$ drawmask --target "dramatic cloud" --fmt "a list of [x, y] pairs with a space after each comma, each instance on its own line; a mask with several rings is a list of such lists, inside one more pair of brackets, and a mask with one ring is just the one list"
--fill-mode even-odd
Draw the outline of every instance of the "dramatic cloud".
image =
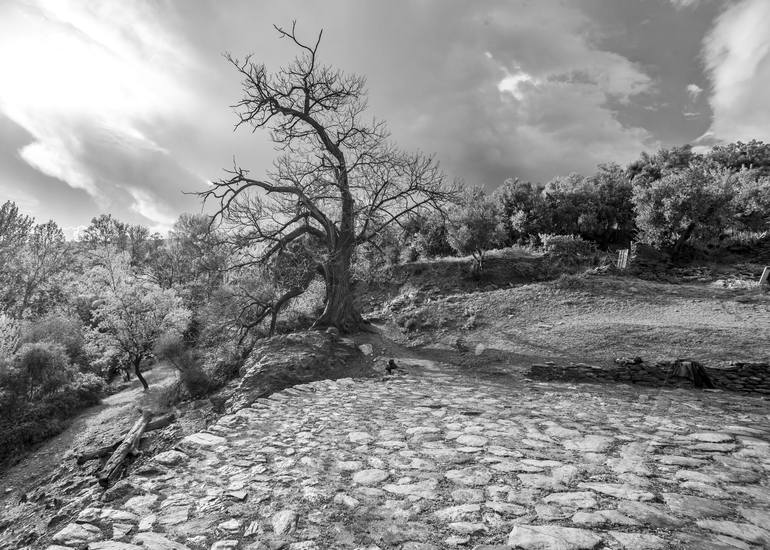
[[706, 137], [726, 141], [758, 139], [770, 141], [770, 106], [767, 99], [770, 88], [770, 34], [766, 28], [770, 18], [770, 3], [766, 0], [743, 0], [728, 7], [717, 19], [713, 28], [704, 40], [703, 57], [712, 82], [712, 92], [709, 100], [713, 113], [712, 125]]
[[[158, 208], [146, 206], [153, 201], [137, 201], [135, 191], [140, 186], [144, 196], [155, 196], [154, 202], [169, 198], [169, 184], [193, 177], [175, 163], [152, 136], [153, 127], [193, 107], [195, 100], [180, 83], [190, 69], [187, 50], [158, 23], [150, 3], [39, 1], [28, 4], [6, 5], [0, 12], [0, 64], [4, 77], [0, 92], [0, 111], [32, 135], [33, 140], [17, 152], [30, 166], [75, 188], [86, 191], [104, 209], [115, 209], [127, 197], [134, 197], [133, 209], [154, 225], [167, 224], [168, 217], [158, 218]], [[164, 164], [162, 172], [149, 169]]]
[[[653, 92], [653, 82], [642, 69], [621, 55], [603, 50], [595, 45], [595, 29], [590, 20], [578, 10], [554, 3], [519, 3], [514, 11], [505, 3], [492, 10], [487, 6], [453, 17], [454, 26], [444, 30], [452, 39], [468, 45], [463, 51], [449, 45], [432, 48], [430, 79], [425, 79], [425, 87], [439, 81], [452, 90], [440, 94], [440, 101], [436, 101], [437, 89], [419, 91], [404, 114], [411, 122], [410, 132], [400, 132], [416, 144], [437, 149], [446, 166], [472, 183], [496, 187], [506, 178], [515, 176], [542, 181], [570, 171], [591, 172], [598, 163], [613, 161], [626, 162], [656, 143], [647, 130], [622, 124], [616, 113], [639, 94]], [[415, 80], [408, 79], [409, 86], [415, 88]]]
[[[234, 116], [229, 107], [240, 97], [239, 76], [222, 58], [223, 51], [239, 56], [251, 53], [273, 71], [297, 53], [286, 40], [278, 40], [272, 23], [287, 25], [296, 17], [300, 36], [310, 39], [322, 27], [321, 62], [367, 76], [372, 115], [387, 121], [398, 146], [435, 152], [448, 174], [491, 188], [513, 176], [541, 182], [574, 171], [590, 174], [599, 162], [628, 162], [646, 150], [688, 142], [708, 129], [706, 94], [693, 84], [706, 82], [701, 65], [692, 62], [719, 6], [714, 2], [676, 1], [677, 10], [669, 2], [628, 0], [482, 0], [406, 0], [395, 10], [392, 3], [343, 0], [327, 3], [298, 0], [164, 2], [141, 0], [120, 3], [97, 0], [26, 0], [0, 3], [0, 187], [3, 197], [23, 201], [38, 218], [52, 217], [73, 231], [98, 213], [109, 212], [123, 220], [164, 230], [180, 212], [199, 210], [200, 202], [181, 192], [200, 189], [230, 166], [233, 159], [256, 175], [264, 176], [276, 154], [267, 132], [232, 131]], [[745, 59], [728, 53], [707, 64], [714, 80], [714, 131], [724, 132], [723, 119], [750, 120], [734, 103], [735, 97], [758, 104], [748, 87], [738, 94], [717, 83], [730, 81], [723, 68]], [[758, 2], [742, 2], [722, 15], [711, 37], [718, 51], [736, 52], [742, 45], [721, 36], [737, 8], [751, 5], [756, 26], [763, 18]], [[756, 54], [765, 32], [751, 27], [745, 46]]]

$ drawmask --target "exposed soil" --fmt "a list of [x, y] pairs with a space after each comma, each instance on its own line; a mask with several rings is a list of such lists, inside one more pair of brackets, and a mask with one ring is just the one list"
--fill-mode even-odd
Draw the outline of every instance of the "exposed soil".
[[740, 289], [723, 288], [717, 284], [692, 283], [673, 285], [615, 276], [567, 276], [554, 281], [483, 292], [443, 296], [417, 292], [394, 301], [376, 316], [390, 323], [398, 340], [411, 346], [430, 349], [434, 356], [452, 358], [468, 365], [515, 368], [549, 360], [561, 364], [578, 361], [608, 366], [618, 357], [640, 356], [649, 361], [688, 357], [710, 366], [724, 366], [733, 361], [766, 361], [770, 355], [770, 297], [756, 288]]

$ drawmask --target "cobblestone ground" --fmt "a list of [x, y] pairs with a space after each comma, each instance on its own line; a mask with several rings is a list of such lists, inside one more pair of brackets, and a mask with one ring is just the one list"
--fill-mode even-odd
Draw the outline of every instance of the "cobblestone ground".
[[385, 380], [349, 380], [316, 382], [284, 391], [221, 419], [206, 432], [191, 435], [107, 492], [106, 498], [86, 500], [76, 522], [59, 524], [51, 549], [87, 547], [91, 550], [291, 549], [342, 548], [424, 550], [456, 547], [496, 549], [669, 548], [770, 548], [770, 411], [767, 400], [723, 393], [702, 393], [684, 389], [663, 391], [622, 386], [576, 386], [526, 381], [505, 385], [434, 373], [430, 376], [408, 375]]

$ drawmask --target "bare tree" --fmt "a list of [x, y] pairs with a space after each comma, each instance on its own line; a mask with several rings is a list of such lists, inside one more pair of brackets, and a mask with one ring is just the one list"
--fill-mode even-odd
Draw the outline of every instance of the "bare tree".
[[409, 214], [429, 209], [439, 209], [454, 196], [453, 186], [448, 185], [433, 156], [407, 153], [392, 145], [384, 122], [365, 118], [367, 103], [364, 78], [319, 64], [317, 54], [323, 31], [312, 44], [304, 43], [297, 36], [295, 22], [290, 30], [275, 26], [280, 37], [291, 41], [301, 51], [292, 63], [272, 73], [249, 56], [242, 60], [225, 55], [243, 78], [243, 97], [234, 107], [239, 117], [236, 128], [247, 124], [254, 131], [266, 127], [281, 153], [264, 180], [252, 178], [247, 170], [234, 163], [227, 176], [199, 194], [202, 199], [217, 201], [215, 218], [229, 225], [242, 258], [233, 267], [266, 262], [286, 248], [289, 243], [308, 237], [317, 241], [316, 258], [326, 284], [326, 304], [316, 326], [334, 326], [343, 331], [354, 331], [364, 324], [354, 305], [351, 289], [350, 261], [357, 245], [373, 241], [385, 227], [403, 222]]

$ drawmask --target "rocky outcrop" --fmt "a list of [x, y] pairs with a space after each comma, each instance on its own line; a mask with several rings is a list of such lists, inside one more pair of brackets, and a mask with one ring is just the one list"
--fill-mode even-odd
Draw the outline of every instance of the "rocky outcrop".
[[253, 351], [240, 370], [241, 379], [232, 397], [228, 400], [226, 407], [228, 411], [234, 411], [249, 406], [260, 398], [296, 385], [326, 379], [332, 380], [341, 378], [374, 376], [371, 364], [351, 339], [338, 337], [334, 332], [307, 331], [298, 333], [277, 336], [267, 339]]

